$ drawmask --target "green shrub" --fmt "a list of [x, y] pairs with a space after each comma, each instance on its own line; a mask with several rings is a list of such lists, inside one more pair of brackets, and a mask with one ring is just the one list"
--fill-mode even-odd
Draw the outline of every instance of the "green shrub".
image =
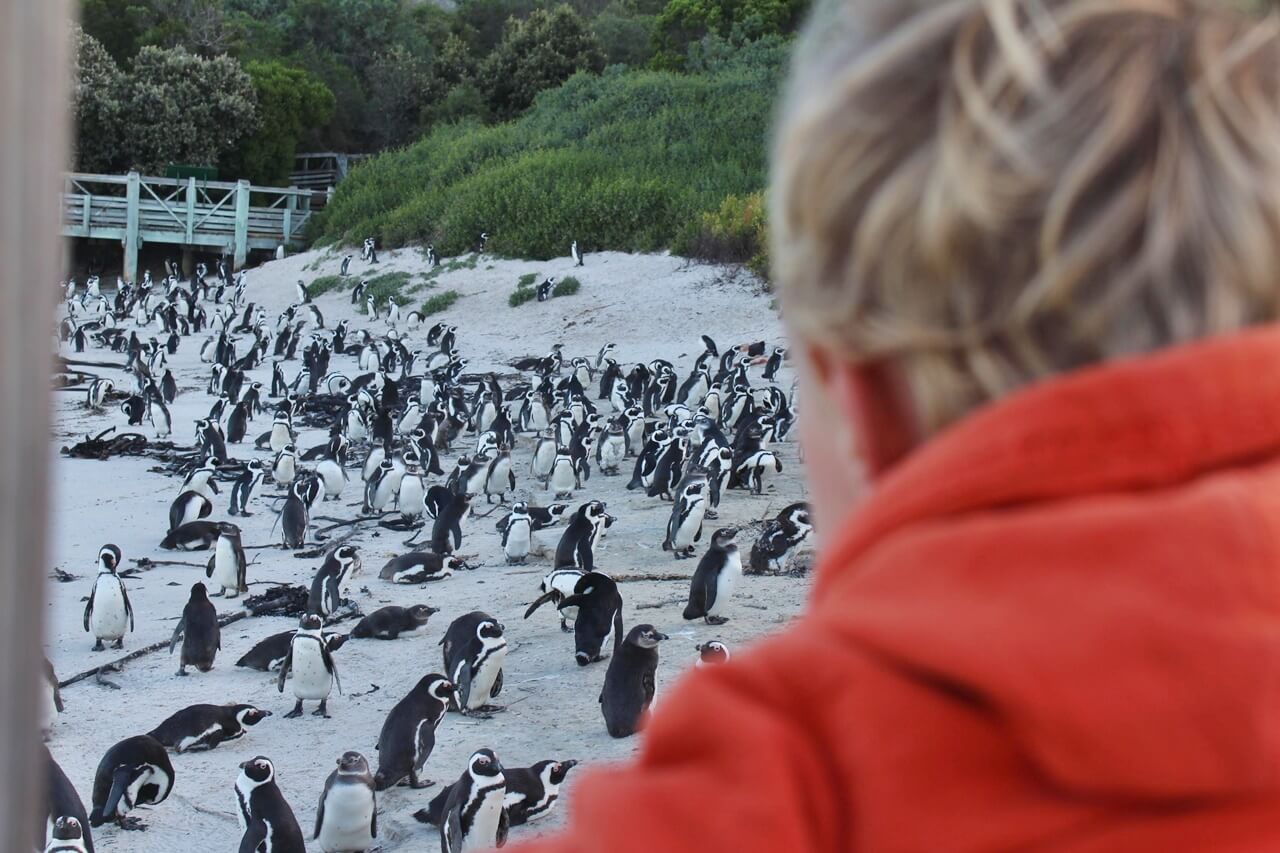
[[511, 307], [518, 307], [536, 298], [536, 289], [532, 287], [522, 286], [511, 293], [508, 300]]
[[517, 287], [521, 288], [530, 286], [534, 284], [538, 276], [539, 275], [535, 272], [525, 274], [521, 275], [518, 281]]
[[610, 68], [602, 75], [577, 74], [560, 87], [542, 92], [528, 112], [513, 122], [485, 127], [467, 123], [438, 128], [416, 145], [366, 161], [338, 186], [335, 197], [315, 222], [312, 233], [322, 243], [355, 244], [374, 233], [387, 248], [430, 241], [444, 257], [469, 251], [481, 231], [489, 232], [488, 253], [541, 260], [566, 256], [574, 238], [596, 250], [653, 251], [671, 247], [703, 213], [718, 210], [727, 195], [745, 196], [763, 189], [766, 173], [766, 136], [787, 52], [786, 43], [751, 46], [738, 60], [718, 57], [697, 75]]
[[337, 275], [329, 275], [317, 278], [311, 282], [308, 288], [313, 297], [325, 294], [331, 291], [342, 289], [350, 282], [353, 287], [355, 282], [352, 278], [347, 278]]
[[682, 234], [675, 246], [677, 253], [709, 262], [742, 264], [767, 281], [769, 264], [768, 249], [767, 214], [763, 193], [757, 192], [744, 196], [731, 195], [725, 199], [717, 210], [702, 214], [693, 225]]
[[556, 283], [553, 288], [551, 295], [557, 297], [572, 295], [578, 293], [581, 285], [578, 279], [572, 276], [567, 276]]
[[446, 310], [454, 304], [461, 296], [457, 291], [449, 290], [432, 296], [422, 304], [421, 312], [424, 317], [432, 315]]

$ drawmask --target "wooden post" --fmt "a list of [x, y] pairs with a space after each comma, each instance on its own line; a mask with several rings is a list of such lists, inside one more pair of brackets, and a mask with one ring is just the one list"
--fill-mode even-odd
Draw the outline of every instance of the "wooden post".
[[126, 194], [127, 209], [126, 214], [126, 234], [124, 240], [124, 280], [132, 283], [138, 280], [137, 260], [140, 246], [139, 217], [141, 178], [138, 172], [132, 171], [127, 175]]
[[241, 270], [247, 261], [248, 226], [250, 205], [250, 183], [246, 180], [241, 180], [237, 182], [236, 195], [234, 252], [233, 267], [236, 271]]
[[188, 184], [186, 198], [186, 208], [185, 241], [188, 247], [192, 246], [194, 242], [195, 213], [197, 198], [197, 194], [196, 179], [192, 176], [188, 178]]
[[297, 187], [290, 187], [291, 192], [287, 199], [286, 206], [284, 211], [282, 240], [281, 243], [287, 247], [290, 243], [292, 234], [293, 224], [293, 217], [297, 203], [297, 195], [291, 193], [297, 190]]
[[61, 226], [60, 176], [67, 164], [69, 4], [66, 0], [0, 3], [0, 116], [0, 256], [5, 257], [5, 273], [0, 280], [0, 492], [0, 686], [0, 851], [30, 851], [46, 788], [37, 721], [46, 577], [46, 525], [51, 441], [48, 391], [51, 362], [48, 340], [59, 278], [65, 273], [58, 263]]

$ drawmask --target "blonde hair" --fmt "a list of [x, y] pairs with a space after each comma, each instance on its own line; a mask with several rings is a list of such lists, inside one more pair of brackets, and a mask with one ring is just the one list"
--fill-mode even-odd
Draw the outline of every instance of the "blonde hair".
[[1034, 381], [1083, 366], [1276, 319], [1280, 296], [1280, 17], [1259, 18], [1199, 0], [845, 0], [818, 9], [799, 50], [776, 141], [771, 199], [772, 255], [787, 321], [803, 337], [829, 346], [858, 361], [891, 360], [900, 366], [924, 430], [933, 433], [975, 408]]

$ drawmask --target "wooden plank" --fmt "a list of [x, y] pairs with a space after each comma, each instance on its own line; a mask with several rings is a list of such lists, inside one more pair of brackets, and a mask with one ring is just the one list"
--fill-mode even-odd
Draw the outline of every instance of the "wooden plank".
[[60, 267], [59, 201], [49, 188], [57, 186], [68, 149], [67, 85], [70, 8], [67, 0], [0, 3], [0, 158], [0, 251], [5, 259], [5, 274], [0, 280], [0, 434], [0, 628], [0, 752], [0, 851], [31, 851], [34, 822], [45, 797], [44, 768], [40, 758], [37, 716], [43, 628], [50, 445], [48, 333], [53, 323], [55, 290], [49, 285], [65, 274]]

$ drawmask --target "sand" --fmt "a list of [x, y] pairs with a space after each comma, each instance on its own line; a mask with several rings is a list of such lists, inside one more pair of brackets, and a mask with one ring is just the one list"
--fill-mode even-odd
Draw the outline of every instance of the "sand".
[[[533, 559], [524, 567], [505, 566], [494, 517], [469, 521], [461, 550], [478, 569], [426, 587], [393, 586], [376, 576], [386, 559], [405, 552], [405, 534], [363, 526], [355, 539], [365, 563], [351, 596], [366, 613], [386, 604], [427, 603], [440, 609], [423, 635], [391, 642], [351, 641], [334, 654], [347, 695], [331, 697], [332, 719], [283, 719], [294, 697], [276, 692], [275, 677], [232, 666], [258, 639], [295, 626], [291, 618], [249, 618], [227, 627], [214, 671], [177, 679], [177, 660], [163, 651], [136, 660], [108, 678], [118, 689], [88, 680], [65, 689], [66, 710], [55, 726], [50, 748], [89, 806], [94, 770], [105, 749], [120, 739], [147, 731], [188, 703], [249, 702], [275, 713], [243, 738], [210, 752], [173, 756], [177, 780], [171, 798], [157, 807], [136, 812], [150, 828], [144, 833], [101, 827], [96, 834], [98, 850], [156, 851], [234, 849], [239, 841], [233, 785], [241, 761], [262, 753], [274, 760], [281, 787], [309, 838], [323, 781], [345, 749], [359, 750], [375, 761], [374, 744], [387, 711], [425, 674], [442, 668], [438, 642], [452, 619], [474, 609], [486, 610], [505, 624], [510, 645], [501, 700], [509, 709], [484, 722], [450, 714], [441, 725], [425, 774], [436, 782], [456, 779], [473, 749], [490, 746], [508, 766], [524, 766], [543, 758], [579, 759], [589, 766], [628, 758], [640, 739], [614, 740], [606, 734], [597, 699], [607, 664], [575, 665], [572, 635], [562, 634], [550, 607], [522, 620], [550, 561]], [[405, 309], [434, 292], [455, 289], [463, 298], [438, 318], [455, 324], [468, 372], [500, 369], [516, 356], [545, 354], [554, 343], [564, 343], [566, 356], [595, 355], [605, 341], [614, 341], [622, 363], [668, 358], [684, 378], [708, 333], [723, 346], [757, 340], [781, 343], [782, 330], [770, 297], [749, 277], [667, 256], [601, 253], [576, 270], [568, 258], [536, 263], [481, 257], [475, 267], [442, 274]], [[95, 651], [80, 624], [99, 546], [114, 541], [126, 557], [204, 562], [208, 553], [165, 552], [158, 548], [180, 480], [154, 471], [149, 459], [71, 460], [56, 454], [57, 447], [125, 421], [118, 409], [88, 412], [81, 392], [56, 394], [53, 566], [78, 577], [70, 583], [49, 582], [47, 653], [62, 678], [122, 655]], [[658, 700], [695, 661], [695, 644], [718, 637], [737, 651], [795, 617], [808, 593], [806, 577], [746, 577], [727, 611], [732, 621], [720, 628], [681, 619], [689, 584], [684, 580], [623, 583], [626, 626], [650, 621], [672, 638], [661, 647]], [[696, 561], [676, 561], [660, 548], [670, 505], [624, 489], [628, 476], [606, 477], [596, 472], [570, 505], [601, 498], [618, 519], [596, 557], [599, 569], [616, 574], [692, 574]], [[163, 567], [126, 581], [138, 621], [124, 652], [168, 639], [194, 582], [205, 578], [198, 568]], [[705, 550], [713, 524], [732, 527], [761, 520], [804, 495], [796, 444], [775, 445], [786, 469], [761, 497], [731, 490], [698, 550]], [[294, 300], [294, 281], [337, 273], [341, 257], [333, 253], [306, 253], [250, 270], [248, 297], [274, 316]], [[381, 850], [436, 850], [436, 832], [411, 818], [436, 792], [398, 788], [379, 797]], [[204, 336], [192, 336], [170, 361], [182, 392], [172, 409], [175, 442], [191, 443], [194, 419], [208, 414], [207, 368], [197, 357]], [[275, 548], [250, 551], [249, 581], [309, 582], [318, 563]], [[506, 301], [520, 274], [578, 275], [583, 287], [577, 295], [510, 308]], [[411, 271], [417, 284], [426, 268], [420, 251], [383, 252], [376, 268], [355, 260], [352, 280], [393, 269]], [[272, 503], [258, 496], [242, 525], [245, 545], [274, 543]], [[316, 299], [329, 325], [350, 317], [354, 328], [386, 329], [354, 312], [346, 289]], [[532, 439], [523, 438], [516, 451], [517, 496], [542, 505], [551, 499], [528, 474]], [[575, 770], [552, 817], [512, 832], [513, 842], [555, 827], [572, 807], [574, 786], [586, 773]], [[357, 471], [340, 505], [325, 504], [323, 514], [354, 518], [361, 498]], [[446, 471], [473, 440], [464, 435], [441, 459]], [[237, 459], [270, 456], [243, 443], [228, 450]], [[354, 359], [335, 356], [331, 369], [357, 376]], [[324, 442], [323, 430], [303, 430], [300, 449]], [[214, 520], [227, 518], [227, 487], [215, 500]], [[82, 358], [115, 362], [122, 357], [92, 347]], [[425, 345], [426, 326], [409, 334], [411, 348]], [[270, 428], [269, 414], [251, 424], [250, 437]], [[251, 374], [270, 386], [270, 363]], [[789, 391], [793, 375], [784, 367], [779, 384]], [[106, 370], [123, 389], [130, 385], [118, 371]], [[220, 614], [239, 606], [215, 599]], [[284, 368], [291, 379], [301, 364], [294, 360]]]

